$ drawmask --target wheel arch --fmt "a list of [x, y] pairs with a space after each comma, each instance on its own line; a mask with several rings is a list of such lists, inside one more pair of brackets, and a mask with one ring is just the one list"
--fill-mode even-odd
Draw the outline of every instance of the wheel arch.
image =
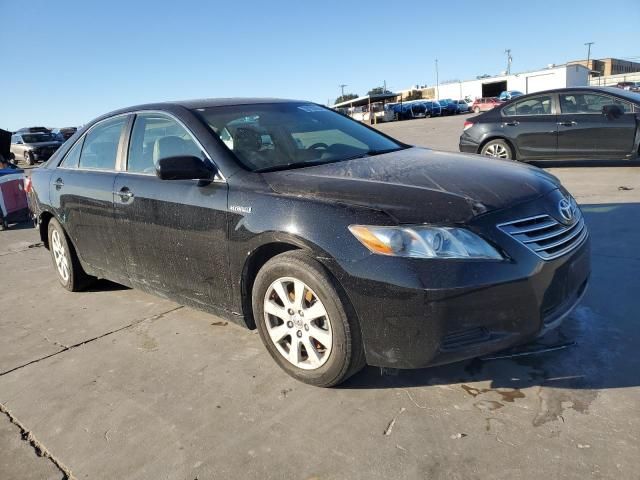
[[38, 223], [39, 228], [39, 232], [40, 238], [46, 248], [49, 249], [48, 228], [50, 221], [55, 216], [51, 212], [43, 211], [40, 215]]
[[508, 144], [511, 149], [514, 156], [513, 160], [518, 159], [519, 157], [519, 153], [516, 148], [514, 143], [509, 139], [503, 136], [499, 135], [490, 135], [481, 142], [478, 147], [477, 152], [479, 155], [481, 152], [483, 147], [488, 143], [493, 140], [501, 140]]
[[278, 255], [290, 251], [301, 250], [304, 248], [300, 245], [289, 241], [270, 241], [254, 249], [245, 261], [242, 269], [240, 290], [241, 294], [241, 306], [247, 327], [252, 330], [256, 328], [255, 320], [253, 316], [252, 299], [252, 291], [256, 276], [260, 269], [270, 260]]

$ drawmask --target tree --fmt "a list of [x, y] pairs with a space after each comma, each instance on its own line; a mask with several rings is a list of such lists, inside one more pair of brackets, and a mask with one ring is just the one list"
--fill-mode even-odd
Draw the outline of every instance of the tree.
[[408, 93], [405, 99], [406, 100], [408, 101], [422, 99], [422, 91], [418, 90], [412, 90], [412, 91]]
[[383, 87], [376, 87], [370, 90], [369, 89], [368, 95], [370, 96], [377, 95], [381, 95], [385, 93], [393, 93], [388, 90], [385, 91]]
[[358, 95], [353, 93], [349, 93], [340, 96], [336, 99], [335, 104], [337, 104], [345, 101], [352, 100], [358, 98]]

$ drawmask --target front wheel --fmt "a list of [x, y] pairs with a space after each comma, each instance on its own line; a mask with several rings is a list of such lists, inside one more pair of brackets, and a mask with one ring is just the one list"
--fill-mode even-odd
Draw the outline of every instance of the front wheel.
[[478, 107], [474, 107], [473, 111], [474, 111], [475, 114], [479, 114], [480, 112], [480, 108]]
[[28, 151], [26, 151], [24, 155], [24, 159], [27, 164], [27, 165], [31, 166], [35, 164], [34, 158], [32, 152]]
[[262, 340], [271, 356], [285, 372], [298, 380], [315, 386], [328, 387], [339, 384], [364, 367], [364, 355], [358, 325], [353, 315], [348, 316], [349, 309], [333, 280], [323, 266], [304, 252], [296, 251], [278, 255], [266, 263], [256, 277], [252, 294], [252, 303], [255, 322]]
[[483, 146], [481, 150], [481, 154], [486, 156], [503, 159], [514, 159], [513, 151], [512, 150], [508, 143], [503, 140], [496, 139], [488, 142]]

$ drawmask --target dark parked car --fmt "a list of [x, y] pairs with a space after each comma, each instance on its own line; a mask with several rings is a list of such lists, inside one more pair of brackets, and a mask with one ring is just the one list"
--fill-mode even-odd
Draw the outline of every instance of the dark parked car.
[[460, 140], [460, 151], [475, 153], [507, 159], [515, 159], [523, 161], [553, 159], [621, 159], [638, 158], [640, 137], [638, 130], [638, 115], [640, 111], [640, 94], [611, 87], [581, 87], [545, 91], [519, 97], [491, 111], [470, 119], [466, 122]]
[[51, 132], [54, 137], [59, 141], [63, 143], [74, 135], [77, 130], [77, 127], [65, 127], [63, 128], [59, 128], [55, 129]]
[[628, 90], [636, 92], [640, 92], [640, 82], [620, 82], [615, 85], [615, 86], [624, 90]]
[[442, 108], [440, 104], [436, 101], [425, 101], [423, 102], [422, 102], [426, 109], [427, 115], [431, 117], [437, 116], [441, 116], [442, 114]]
[[498, 99], [504, 102], [505, 101], [524, 95], [522, 92], [514, 90], [510, 90], [508, 91], [504, 91], [499, 94]]
[[457, 107], [457, 111], [455, 112], [459, 114], [461, 113], [465, 113], [469, 112], [470, 108], [469, 104], [464, 100], [454, 100], [453, 102]]
[[427, 116], [426, 106], [419, 102], [411, 102], [407, 103], [399, 103], [395, 104], [391, 107], [394, 114], [395, 120], [405, 120], [417, 118], [423, 118]]
[[51, 133], [16, 133], [11, 138], [11, 160], [18, 161], [23, 160], [29, 165], [33, 165], [37, 162], [46, 161], [58, 149], [61, 144]]
[[31, 176], [30, 202], [62, 287], [75, 292], [87, 286], [94, 277], [108, 278], [213, 313], [250, 328], [257, 328], [269, 353], [284, 370], [301, 381], [320, 386], [336, 385], [367, 364], [396, 368], [415, 368], [473, 357], [531, 340], [557, 326], [583, 296], [590, 270], [589, 237], [580, 209], [554, 176], [527, 165], [411, 147], [323, 106], [301, 101], [242, 99], [211, 99], [130, 107], [102, 116], [87, 125]]
[[450, 99], [439, 99], [438, 102], [441, 106], [443, 115], [454, 115], [458, 113], [458, 106]]

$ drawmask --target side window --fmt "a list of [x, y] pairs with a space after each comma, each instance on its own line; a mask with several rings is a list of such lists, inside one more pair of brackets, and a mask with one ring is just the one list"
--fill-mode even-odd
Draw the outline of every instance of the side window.
[[12, 144], [16, 144], [19, 139], [20, 138], [16, 135], [13, 135], [11, 138], [11, 142]]
[[542, 96], [534, 97], [513, 103], [502, 110], [502, 113], [507, 116], [526, 115], [550, 115], [552, 112], [552, 97], [544, 95]]
[[190, 134], [177, 122], [171, 118], [160, 114], [138, 114], [136, 117], [129, 145], [127, 171], [138, 173], [153, 173], [158, 159], [176, 156], [195, 156], [204, 159], [204, 155]]
[[78, 166], [80, 156], [84, 140], [84, 136], [83, 138], [76, 142], [73, 146], [67, 153], [59, 166], [65, 168], [77, 168]]
[[87, 169], [114, 170], [120, 136], [127, 120], [127, 116], [122, 116], [114, 119], [104, 121], [93, 128], [86, 134], [79, 161], [79, 167]]
[[633, 109], [631, 104], [622, 100], [604, 95], [581, 93], [559, 95], [562, 113], [595, 114], [601, 114], [603, 106], [617, 105], [626, 113], [631, 113]]

